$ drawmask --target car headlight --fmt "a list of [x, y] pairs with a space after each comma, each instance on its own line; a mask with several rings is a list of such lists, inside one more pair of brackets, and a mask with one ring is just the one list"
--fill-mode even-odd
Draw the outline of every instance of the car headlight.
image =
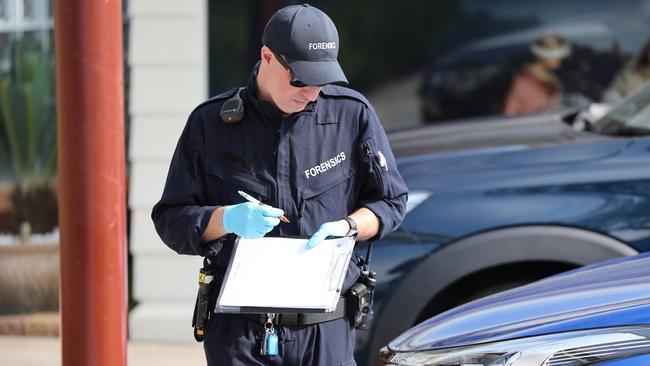
[[534, 366], [578, 366], [592, 363], [644, 354], [650, 354], [650, 327], [635, 326], [633, 327], [608, 328], [553, 334], [463, 347], [440, 349], [416, 352], [393, 352], [384, 347], [380, 356], [383, 365], [418, 366]]
[[428, 191], [422, 190], [415, 190], [413, 191], [409, 191], [405, 210], [405, 214], [407, 214], [414, 209], [420, 205], [434, 193]]

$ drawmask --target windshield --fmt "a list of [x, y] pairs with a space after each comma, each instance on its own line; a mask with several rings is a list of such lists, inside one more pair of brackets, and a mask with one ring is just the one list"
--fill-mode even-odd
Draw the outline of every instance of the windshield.
[[602, 134], [619, 135], [650, 135], [650, 83], [646, 83], [644, 86], [631, 96], [617, 105], [609, 112], [594, 124], [594, 130]]

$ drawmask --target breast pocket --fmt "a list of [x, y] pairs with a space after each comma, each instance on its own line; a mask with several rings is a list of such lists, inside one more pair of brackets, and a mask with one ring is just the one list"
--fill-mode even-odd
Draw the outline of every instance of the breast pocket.
[[258, 179], [253, 174], [243, 172], [234, 168], [223, 162], [210, 160], [206, 160], [206, 165], [208, 180], [207, 187], [209, 197], [217, 203], [215, 204], [226, 205], [235, 204], [243, 202], [243, 198], [236, 192], [239, 190], [243, 191], [262, 201], [269, 201], [271, 196], [270, 187]]
[[306, 236], [311, 235], [319, 228], [322, 223], [340, 219], [348, 215], [353, 208], [358, 194], [355, 187], [356, 165], [354, 160], [348, 160], [345, 165], [341, 165], [336, 168], [320, 174], [310, 179], [306, 185], [300, 189], [299, 218], [300, 234]]

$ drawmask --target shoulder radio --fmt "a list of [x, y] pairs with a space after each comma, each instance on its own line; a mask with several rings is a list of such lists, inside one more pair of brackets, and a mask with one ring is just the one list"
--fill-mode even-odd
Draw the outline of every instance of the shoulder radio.
[[223, 123], [228, 124], [235, 124], [239, 122], [243, 119], [244, 113], [244, 100], [242, 99], [240, 94], [244, 87], [240, 87], [234, 95], [223, 103], [219, 113]]

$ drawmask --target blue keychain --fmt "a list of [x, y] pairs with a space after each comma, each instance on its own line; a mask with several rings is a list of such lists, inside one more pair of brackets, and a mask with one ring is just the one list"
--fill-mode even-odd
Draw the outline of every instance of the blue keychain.
[[269, 313], [267, 316], [267, 320], [264, 326], [265, 330], [264, 334], [262, 338], [261, 347], [260, 351], [261, 355], [269, 357], [276, 356], [279, 354], [278, 348], [278, 337], [274, 329], [273, 324], [273, 319], [275, 316], [275, 314]]
[[275, 329], [271, 329], [266, 331], [266, 355], [269, 356], [277, 356], [278, 354], [278, 337], [274, 330]]

